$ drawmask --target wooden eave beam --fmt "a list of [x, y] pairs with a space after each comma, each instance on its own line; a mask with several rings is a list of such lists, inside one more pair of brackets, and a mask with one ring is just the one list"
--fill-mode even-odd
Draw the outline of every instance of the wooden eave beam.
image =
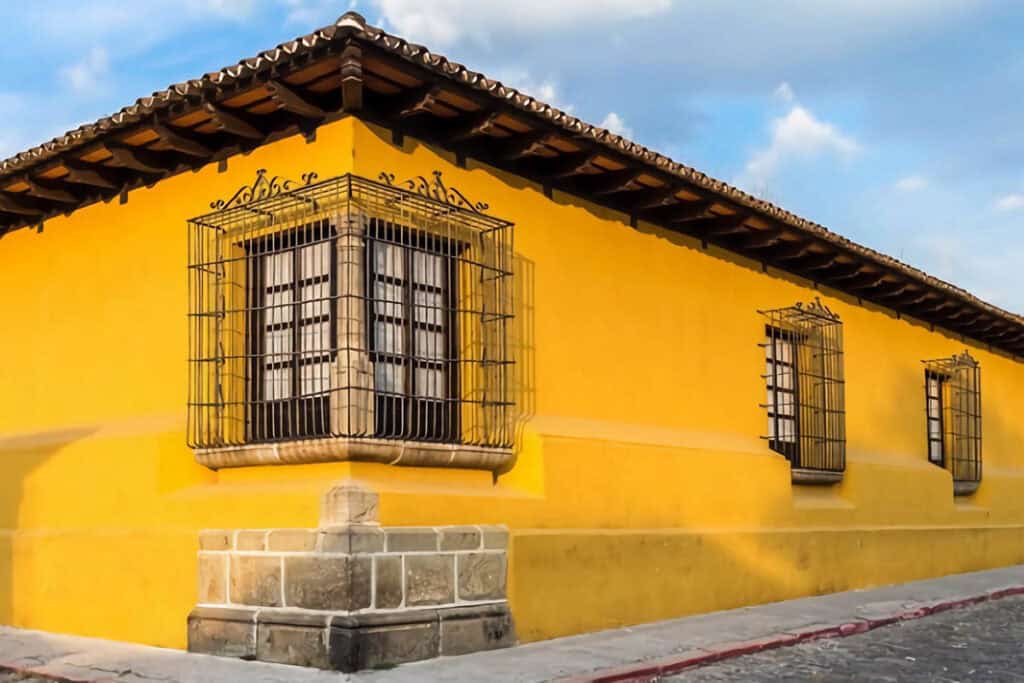
[[445, 139], [450, 144], [459, 144], [480, 136], [487, 135], [497, 127], [497, 121], [500, 115], [497, 111], [485, 111], [470, 116], [452, 125], [450, 130]]
[[45, 212], [42, 208], [32, 202], [27, 202], [9, 193], [0, 192], [0, 211], [9, 214], [24, 218], [41, 218]]
[[593, 163], [598, 155], [591, 151], [565, 154], [555, 159], [546, 159], [536, 165], [535, 170], [530, 174], [544, 181], [553, 181], [567, 178], [594, 167]]
[[84, 202], [84, 198], [80, 196], [62, 189], [49, 182], [38, 180], [26, 175], [21, 179], [29, 188], [26, 194], [36, 198], [63, 204], [79, 204]]
[[880, 292], [873, 295], [875, 299], [888, 300], [897, 298], [905, 294], [910, 289], [910, 285], [904, 281], [903, 283], [893, 283], [898, 285], [893, 289]]
[[858, 277], [861, 273], [863, 269], [863, 264], [859, 263], [842, 263], [836, 265], [823, 275], [823, 279], [826, 283], [841, 287], [841, 284], [835, 284]]
[[845, 284], [844, 289], [855, 291], [860, 291], [873, 289], [883, 283], [888, 275], [888, 273], [870, 273], [866, 279]]
[[610, 171], [597, 175], [592, 175], [578, 178], [575, 184], [580, 192], [595, 196], [601, 196], [626, 191], [632, 188], [637, 189], [636, 184], [637, 179], [643, 174], [643, 170], [633, 169], [625, 169], [617, 171]]
[[696, 218], [688, 221], [674, 222], [677, 226], [700, 237], [718, 237], [745, 232], [743, 224], [750, 216], [746, 214], [734, 214], [732, 215], [720, 215], [702, 218]]
[[97, 169], [69, 161], [64, 161], [63, 166], [69, 172], [60, 179], [68, 183], [83, 185], [109, 190], [115, 190], [120, 188], [122, 184], [116, 180], [113, 176]]
[[769, 255], [769, 259], [776, 262], [781, 262], [790, 261], [802, 258], [810, 253], [810, 250], [814, 243], [810, 241], [804, 242], [788, 243], [784, 246], [779, 247], [773, 250]]
[[172, 170], [174, 165], [168, 163], [153, 153], [145, 150], [107, 141], [104, 146], [112, 156], [111, 162], [117, 166], [149, 174], [164, 174]]
[[271, 93], [274, 99], [282, 109], [307, 119], [314, 120], [321, 120], [326, 117], [327, 112], [304, 97], [280, 80], [271, 80], [266, 83], [266, 87]]
[[430, 114], [432, 105], [436, 102], [441, 90], [440, 86], [433, 84], [426, 84], [389, 97], [388, 103], [382, 106], [380, 113], [383, 118], [393, 124], [405, 119], [422, 114]]
[[531, 131], [523, 133], [509, 142], [502, 144], [496, 155], [499, 160], [506, 161], [514, 161], [534, 154], [545, 146], [546, 141], [552, 137], [552, 132], [546, 131]]
[[159, 136], [161, 141], [173, 150], [193, 157], [205, 159], [213, 156], [213, 151], [188, 134], [177, 131], [169, 126], [158, 123], [154, 123], [150, 128]]
[[237, 114], [211, 103], [206, 103], [202, 106], [206, 112], [210, 114], [217, 129], [227, 134], [253, 141], [262, 141], [268, 134], [247, 121]]
[[799, 261], [793, 266], [800, 271], [815, 271], [828, 269], [837, 263], [838, 256], [834, 254], [823, 254], [812, 257], [805, 257], [805, 259]]
[[640, 190], [630, 196], [631, 209], [636, 212], [641, 212], [654, 210], [673, 205], [685, 200], [680, 200], [677, 195], [681, 188], [675, 185], [670, 185], [660, 188], [651, 188]]
[[365, 84], [363, 79], [362, 48], [354, 43], [349, 43], [342, 51], [340, 61], [342, 111], [348, 113], [363, 110]]
[[698, 200], [696, 201], [688, 201], [665, 207], [664, 210], [659, 210], [658, 215], [665, 217], [660, 221], [666, 223], [672, 226], [684, 225], [689, 221], [706, 217], [713, 203], [710, 201]]
[[771, 248], [780, 244], [782, 232], [774, 229], [752, 232], [752, 234], [737, 244], [738, 248], [745, 250], [758, 250]]

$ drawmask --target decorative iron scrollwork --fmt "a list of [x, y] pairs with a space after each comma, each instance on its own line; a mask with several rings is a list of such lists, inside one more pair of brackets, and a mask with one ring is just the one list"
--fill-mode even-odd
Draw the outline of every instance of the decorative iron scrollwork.
[[952, 362], [954, 366], [974, 368], [979, 366], [979, 362], [965, 349], [961, 354], [955, 354], [952, 358]]
[[218, 200], [210, 204], [211, 208], [217, 211], [224, 210], [266, 199], [282, 194], [286, 194], [302, 187], [308, 186], [316, 182], [318, 177], [317, 173], [311, 171], [301, 175], [301, 183], [288, 179], [283, 179], [278, 176], [268, 178], [266, 169], [258, 169], [255, 181], [250, 185], [241, 187], [229, 200]]
[[799, 303], [795, 303], [795, 308], [807, 313], [838, 321], [841, 317], [835, 313], [821, 302], [820, 297], [815, 297], [814, 301], [807, 304]]
[[436, 169], [432, 174], [432, 181], [423, 176], [416, 176], [397, 183], [395, 173], [381, 172], [378, 177], [382, 182], [389, 186], [402, 188], [432, 199], [443, 202], [452, 206], [482, 214], [490, 208], [488, 204], [481, 202], [472, 202], [460, 191], [445, 184], [442, 179], [442, 172]]

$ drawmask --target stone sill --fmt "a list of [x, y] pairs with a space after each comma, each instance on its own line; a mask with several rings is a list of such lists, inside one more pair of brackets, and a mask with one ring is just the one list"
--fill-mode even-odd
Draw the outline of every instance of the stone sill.
[[264, 443], [225, 447], [195, 449], [195, 458], [198, 463], [214, 470], [231, 467], [339, 462], [371, 462], [403, 466], [424, 467], [446, 467], [485, 470], [495, 472], [508, 470], [514, 462], [514, 451], [509, 448], [493, 448], [456, 444], [341, 437], [290, 441], [268, 444]]
[[954, 497], [969, 496], [975, 493], [980, 486], [980, 481], [954, 481]]
[[843, 472], [835, 472], [794, 468], [792, 471], [792, 483], [804, 485], [832, 485], [841, 482], [843, 478]]

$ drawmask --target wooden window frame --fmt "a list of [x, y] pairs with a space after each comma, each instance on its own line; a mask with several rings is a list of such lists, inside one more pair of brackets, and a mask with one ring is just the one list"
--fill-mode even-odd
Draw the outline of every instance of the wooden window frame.
[[[925, 373], [926, 434], [927, 456], [929, 462], [945, 469], [947, 463], [946, 450], [947, 446], [946, 431], [946, 393], [948, 389], [949, 375], [935, 370], [927, 369]], [[933, 458], [933, 447], [936, 443], [938, 447], [939, 459]], [[937, 437], [933, 436], [932, 425], [938, 425]], [[932, 401], [936, 401], [937, 411], [932, 411]], [[937, 390], [933, 395], [932, 388], [933, 382]]]
[[[376, 376], [379, 362], [401, 367], [404, 392], [384, 392], [374, 381], [374, 437], [379, 438], [400, 438], [420, 442], [460, 443], [461, 439], [460, 417], [459, 330], [457, 315], [458, 285], [457, 258], [465, 246], [449, 238], [397, 223], [370, 218], [366, 233], [365, 261], [366, 265], [366, 309], [368, 354]], [[375, 308], [382, 300], [377, 299], [375, 285], [379, 282], [401, 287], [403, 292], [402, 319], [380, 314]], [[414, 261], [417, 252], [441, 258], [443, 286], [435, 286], [416, 281]], [[442, 324], [417, 321], [415, 295], [418, 290], [441, 295]], [[376, 272], [376, 245], [387, 245], [401, 250], [404, 277], [400, 278]], [[445, 358], [437, 359], [417, 355], [416, 330], [443, 334]], [[381, 349], [375, 334], [378, 321], [403, 327], [402, 353]], [[440, 371], [444, 395], [440, 398], [424, 397], [420, 392], [416, 369]], [[394, 302], [383, 301], [385, 306], [393, 306]]]
[[[338, 331], [336, 307], [338, 292], [337, 251], [337, 229], [329, 220], [320, 220], [283, 230], [249, 241], [244, 245], [251, 257], [248, 292], [252, 302], [246, 345], [251, 356], [247, 391], [249, 404], [246, 413], [246, 438], [248, 443], [255, 443], [323, 437], [330, 434], [330, 386], [321, 394], [306, 396], [302, 391], [302, 330], [304, 326], [329, 322], [330, 348], [316, 359], [316, 363], [333, 363], [337, 356], [336, 342]], [[268, 400], [265, 395], [266, 351], [264, 333], [269, 329], [267, 323], [267, 295], [275, 288], [286, 288], [293, 292], [291, 322], [277, 323], [281, 329], [291, 329], [291, 350], [287, 364], [291, 368], [288, 398]], [[328, 244], [329, 264], [328, 274], [309, 278], [302, 277], [301, 251], [304, 246]], [[269, 288], [265, 284], [264, 258], [287, 252], [292, 254], [292, 277], [290, 282]], [[302, 318], [302, 306], [316, 300], [304, 300], [299, 295], [302, 287], [324, 281], [329, 283], [327, 313], [308, 319]]]
[[[800, 396], [798, 338], [797, 333], [766, 325], [766, 335], [768, 339], [766, 346], [766, 361], [771, 364], [772, 371], [767, 377], [767, 388], [771, 393], [771, 399], [767, 407], [768, 417], [772, 425], [772, 433], [768, 440], [770, 449], [787, 458], [791, 462], [798, 462], [800, 446]], [[792, 386], [789, 390], [778, 386], [779, 374], [777, 370], [780, 366], [789, 368]], [[791, 396], [792, 415], [784, 415], [779, 412], [779, 393]], [[788, 441], [779, 438], [779, 423], [792, 421], [792, 440]], [[779, 341], [790, 348], [790, 362], [778, 360]]]

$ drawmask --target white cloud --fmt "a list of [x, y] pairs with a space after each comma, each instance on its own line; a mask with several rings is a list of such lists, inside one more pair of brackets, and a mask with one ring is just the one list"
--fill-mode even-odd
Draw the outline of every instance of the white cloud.
[[106, 50], [102, 47], [93, 47], [81, 61], [63, 68], [60, 72], [61, 77], [72, 90], [79, 93], [91, 92], [103, 87], [103, 80], [109, 72], [109, 58]]
[[603, 119], [599, 125], [613, 133], [628, 138], [633, 138], [633, 129], [628, 126], [620, 115], [612, 111]]
[[782, 82], [776, 89], [774, 92], [774, 96], [778, 99], [786, 103], [790, 103], [794, 101], [795, 97], [795, 94], [791, 86], [788, 82]]
[[926, 188], [929, 184], [928, 180], [922, 176], [918, 175], [910, 175], [899, 179], [894, 184], [894, 188], [901, 192], [915, 192]]
[[438, 48], [447, 47], [468, 37], [484, 41], [494, 31], [535, 32], [539, 30], [552, 31], [619, 22], [658, 14], [671, 9], [672, 0], [519, 0], [515, 2], [502, 2], [479, 0], [435, 0], [431, 3], [420, 0], [373, 0], [373, 4], [379, 11], [383, 20], [406, 38]]
[[770, 182], [780, 169], [794, 162], [800, 161], [804, 162], [830, 156], [843, 160], [848, 160], [860, 151], [860, 145], [851, 137], [843, 133], [831, 124], [817, 119], [810, 111], [799, 105], [794, 105], [787, 114], [774, 120], [771, 127], [771, 139], [768, 145], [754, 153], [748, 161], [740, 178], [737, 183], [758, 195], [764, 195]]
[[1024, 209], [1024, 194], [1018, 193], [1006, 195], [998, 199], [995, 203], [996, 210], [1001, 211], [1014, 211]]

